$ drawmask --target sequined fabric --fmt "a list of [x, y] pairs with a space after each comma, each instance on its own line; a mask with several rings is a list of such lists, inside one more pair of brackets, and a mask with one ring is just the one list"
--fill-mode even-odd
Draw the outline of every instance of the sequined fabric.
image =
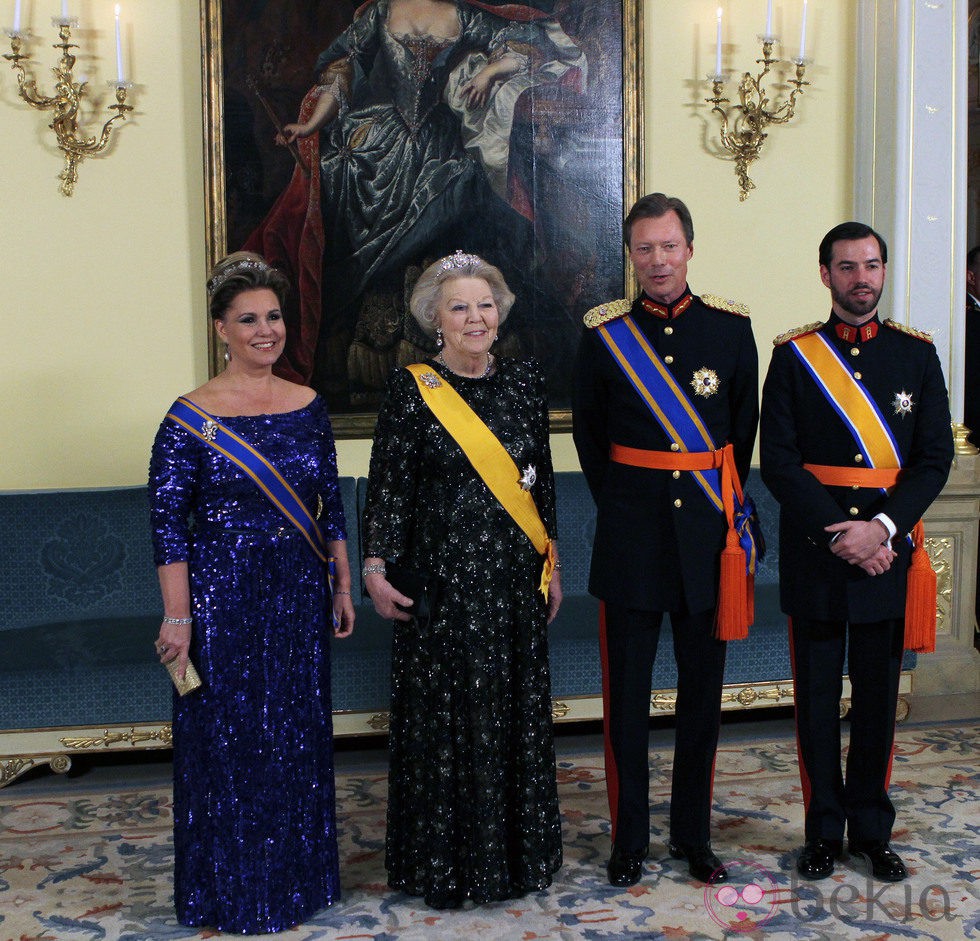
[[[149, 471], [155, 561], [158, 565], [188, 560], [194, 621], [191, 655], [205, 684], [201, 690], [174, 702], [174, 805], [175, 905], [180, 923], [249, 934], [287, 929], [340, 897], [335, 823], [327, 602], [324, 568], [303, 538], [241, 470], [173, 422], [165, 419], [155, 439]], [[332, 433], [325, 405], [319, 398], [305, 408], [285, 414], [223, 419], [227, 426], [265, 454], [314, 513], [319, 493], [325, 506], [320, 523], [328, 540], [345, 538]]]
[[[445, 587], [435, 620], [427, 629], [414, 621], [394, 623], [388, 822], [385, 856], [390, 885], [440, 908], [511, 898], [549, 885], [561, 862], [561, 837], [555, 776], [545, 602], [537, 590], [542, 559], [489, 491], [460, 450], [422, 401], [413, 377], [404, 369], [392, 374], [376, 429], [364, 522], [366, 555], [376, 555], [443, 576]], [[486, 379], [463, 379], [433, 364], [499, 438], [521, 470], [533, 463], [538, 473], [532, 492], [549, 534], [556, 536], [553, 479], [543, 378], [537, 365], [501, 359], [497, 373]]]

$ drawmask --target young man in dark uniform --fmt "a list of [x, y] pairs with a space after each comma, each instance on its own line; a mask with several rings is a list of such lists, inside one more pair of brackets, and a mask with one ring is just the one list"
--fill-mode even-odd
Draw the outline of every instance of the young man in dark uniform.
[[[780, 505], [780, 577], [782, 610], [789, 615], [800, 767], [805, 809], [805, 843], [796, 866], [803, 878], [825, 878], [841, 855], [846, 826], [850, 852], [863, 857], [874, 877], [895, 882], [907, 877], [905, 866], [889, 844], [895, 812], [887, 794], [901, 661], [906, 635], [907, 578], [911, 555], [908, 535], [945, 485], [953, 455], [948, 398], [939, 359], [928, 335], [878, 317], [878, 303], [884, 284], [887, 258], [884, 240], [866, 225], [852, 222], [837, 226], [824, 237], [819, 250], [820, 275], [832, 298], [831, 319], [778, 336], [763, 393], [761, 428], [761, 475]], [[845, 649], [852, 692], [850, 744], [845, 777], [841, 771], [840, 702]], [[934, 589], [924, 608], [935, 612]]]
[[[689, 211], [681, 200], [656, 193], [641, 198], [625, 220], [624, 237], [643, 292], [635, 301], [617, 300], [589, 311], [577, 359], [573, 398], [574, 439], [582, 467], [598, 509], [589, 590], [602, 601], [601, 639], [606, 730], [606, 771], [614, 842], [607, 872], [612, 885], [627, 886], [638, 882], [649, 847], [648, 725], [652, 671], [664, 612], [670, 614], [678, 676], [677, 723], [670, 817], [670, 854], [687, 860], [691, 874], [702, 881], [722, 881], [727, 875], [709, 843], [710, 804], [726, 646], [714, 631], [720, 555], [726, 541], [727, 519], [702, 485], [705, 475], [670, 463], [697, 452], [718, 453], [728, 443], [741, 481], [748, 473], [758, 421], [757, 351], [746, 309], [719, 299], [693, 296], [687, 284], [687, 264], [693, 254], [693, 227]], [[621, 344], [633, 343], [653, 350], [653, 358], [641, 358], [667, 386], [679, 390], [663, 401], [645, 385], [642, 392], [630, 376], [634, 366], [618, 359]], [[657, 409], [677, 406], [680, 412], [667, 420], [670, 427], [695, 412], [705, 433], [695, 442], [679, 440], [656, 416]]]

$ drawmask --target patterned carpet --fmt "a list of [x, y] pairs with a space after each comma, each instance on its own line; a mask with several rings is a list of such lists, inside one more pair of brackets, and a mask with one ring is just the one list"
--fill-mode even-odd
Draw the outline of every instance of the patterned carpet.
[[[567, 941], [571, 939], [735, 939], [980, 938], [980, 816], [977, 812], [980, 725], [974, 723], [899, 727], [891, 789], [900, 814], [892, 843], [910, 865], [911, 880], [899, 885], [869, 882], [858, 862], [844, 862], [834, 877], [815, 884], [798, 883], [793, 868], [803, 825], [793, 739], [724, 741], [717, 760], [714, 816], [715, 848], [733, 873], [732, 889], [706, 889], [690, 880], [683, 865], [664, 857], [670, 754], [651, 752], [653, 789], [652, 854], [641, 884], [619, 891], [605, 884], [604, 865], [609, 846], [601, 755], [562, 756], [558, 770], [564, 825], [565, 864], [550, 890], [510, 902], [453, 912], [435, 912], [385, 888], [383, 850], [385, 775], [345, 773], [338, 780], [344, 899], [308, 923], [278, 936], [293, 941], [318, 939], [396, 941], [481, 938], [485, 941]], [[17, 784], [0, 793], [0, 940], [48, 941], [100, 939], [138, 941], [215, 937], [177, 925], [171, 908], [172, 878], [171, 804], [167, 786], [101, 790], [68, 780], [63, 787], [18, 795]]]

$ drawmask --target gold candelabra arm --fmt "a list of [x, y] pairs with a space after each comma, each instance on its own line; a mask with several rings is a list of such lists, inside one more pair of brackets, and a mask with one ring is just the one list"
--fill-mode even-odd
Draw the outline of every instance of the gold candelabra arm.
[[21, 98], [30, 105], [35, 108], [46, 110], [54, 106], [55, 98], [41, 95], [38, 91], [35, 79], [29, 74], [24, 62], [29, 60], [29, 56], [21, 52], [23, 45], [23, 37], [18, 33], [10, 33], [12, 53], [4, 55], [4, 58], [11, 62], [11, 67], [15, 70], [18, 84], [18, 92]]

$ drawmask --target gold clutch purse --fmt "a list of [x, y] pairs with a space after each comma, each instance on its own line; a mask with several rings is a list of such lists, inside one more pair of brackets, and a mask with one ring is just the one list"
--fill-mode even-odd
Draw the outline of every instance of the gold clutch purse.
[[179, 675], [179, 658], [174, 658], [164, 664], [180, 696], [184, 696], [200, 687], [202, 682], [192, 662], [188, 661], [183, 680]]

